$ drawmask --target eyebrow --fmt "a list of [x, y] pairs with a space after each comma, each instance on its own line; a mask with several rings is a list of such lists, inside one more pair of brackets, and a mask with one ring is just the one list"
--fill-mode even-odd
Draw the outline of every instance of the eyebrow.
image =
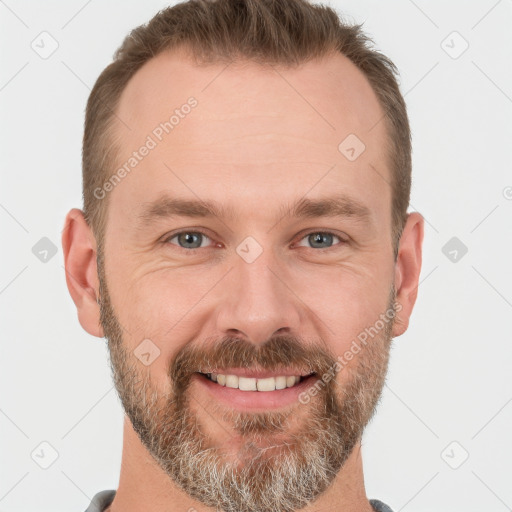
[[[184, 199], [175, 197], [163, 196], [152, 202], [146, 203], [136, 218], [140, 227], [146, 227], [161, 219], [165, 219], [175, 217], [206, 218], [218, 217], [219, 219], [232, 220], [238, 216], [235, 210], [230, 206], [214, 201]], [[348, 218], [372, 226], [372, 211], [365, 205], [346, 195], [338, 195], [318, 198], [314, 199], [302, 198], [290, 205], [280, 205], [279, 214], [275, 220], [276, 223], [286, 217], [301, 219], [309, 219], [321, 217], [335, 217]]]

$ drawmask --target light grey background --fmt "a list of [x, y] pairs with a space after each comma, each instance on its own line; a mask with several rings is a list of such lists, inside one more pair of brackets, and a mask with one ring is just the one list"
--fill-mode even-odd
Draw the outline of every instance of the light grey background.
[[[368, 497], [384, 500], [397, 512], [512, 511], [512, 339], [512, 274], [510, 270], [512, 239], [512, 182], [511, 149], [512, 125], [512, 0], [432, 2], [416, 0], [370, 1], [330, 2], [353, 22], [362, 22], [380, 50], [389, 55], [401, 71], [401, 87], [408, 105], [414, 141], [411, 210], [421, 211], [426, 220], [423, 267], [417, 303], [407, 334], [395, 339], [388, 379], [378, 411], [363, 439], [365, 479]], [[121, 457], [123, 413], [111, 381], [105, 341], [89, 336], [80, 326], [65, 283], [60, 235], [68, 209], [82, 206], [80, 157], [85, 103], [93, 83], [129, 30], [151, 18], [165, 1], [26, 1], [0, 0], [2, 59], [0, 71], [1, 159], [0, 218], [2, 238], [0, 289], [3, 337], [0, 347], [0, 511], [83, 511], [96, 491], [117, 487]], [[34, 253], [43, 249], [35, 245], [45, 236], [57, 247], [57, 254], [43, 263]], [[469, 249], [465, 255], [455, 247], [442, 248], [455, 236]], [[56, 51], [44, 60], [39, 54], [51, 50], [52, 38], [59, 43]], [[51, 463], [53, 449], [59, 456], [47, 470], [39, 466]]]

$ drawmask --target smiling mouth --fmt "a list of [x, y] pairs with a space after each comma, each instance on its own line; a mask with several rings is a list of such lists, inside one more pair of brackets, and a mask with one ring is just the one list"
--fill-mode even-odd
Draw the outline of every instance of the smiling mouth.
[[244, 377], [230, 374], [212, 373], [198, 373], [202, 376], [219, 385], [229, 388], [238, 389], [242, 391], [251, 391], [270, 392], [293, 387], [315, 375], [314, 373], [304, 376], [298, 375], [292, 376], [278, 375], [264, 378]]

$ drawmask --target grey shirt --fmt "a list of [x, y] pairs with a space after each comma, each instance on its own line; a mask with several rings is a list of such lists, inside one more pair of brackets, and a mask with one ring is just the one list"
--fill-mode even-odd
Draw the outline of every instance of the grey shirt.
[[[105, 491], [98, 492], [93, 498], [89, 506], [85, 512], [103, 512], [112, 502], [114, 498], [116, 491], [114, 490], [103, 490]], [[382, 502], [375, 499], [368, 500], [375, 511], [376, 512], [393, 512], [391, 508]]]

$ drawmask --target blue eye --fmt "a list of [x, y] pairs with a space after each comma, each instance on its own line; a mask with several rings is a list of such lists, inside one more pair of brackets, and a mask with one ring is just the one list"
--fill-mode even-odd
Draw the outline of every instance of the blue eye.
[[[206, 241], [211, 240], [203, 231], [197, 231], [187, 230], [176, 233], [164, 240], [164, 243], [170, 243], [177, 246], [182, 249], [191, 251], [209, 246]], [[329, 249], [334, 246], [345, 244], [347, 241], [334, 233], [321, 231], [314, 231], [302, 237], [301, 242], [306, 239], [308, 244], [311, 244], [309, 248], [322, 250], [325, 249]], [[340, 242], [333, 244], [334, 239], [336, 239]], [[177, 244], [171, 241], [177, 239]], [[299, 242], [299, 246], [302, 246]]]
[[197, 249], [203, 247], [201, 242], [203, 238], [210, 239], [207, 235], [200, 231], [182, 231], [182, 232], [175, 234], [171, 237], [170, 237], [165, 241], [169, 242], [177, 237], [179, 246], [184, 249]]
[[[329, 232], [318, 232], [311, 232], [303, 237], [302, 240], [307, 240], [309, 244], [311, 244], [312, 248], [319, 249], [329, 249], [333, 243], [333, 239], [338, 239], [342, 243], [346, 242], [338, 236], [333, 233]], [[329, 247], [323, 247], [321, 246], [328, 243]]]

